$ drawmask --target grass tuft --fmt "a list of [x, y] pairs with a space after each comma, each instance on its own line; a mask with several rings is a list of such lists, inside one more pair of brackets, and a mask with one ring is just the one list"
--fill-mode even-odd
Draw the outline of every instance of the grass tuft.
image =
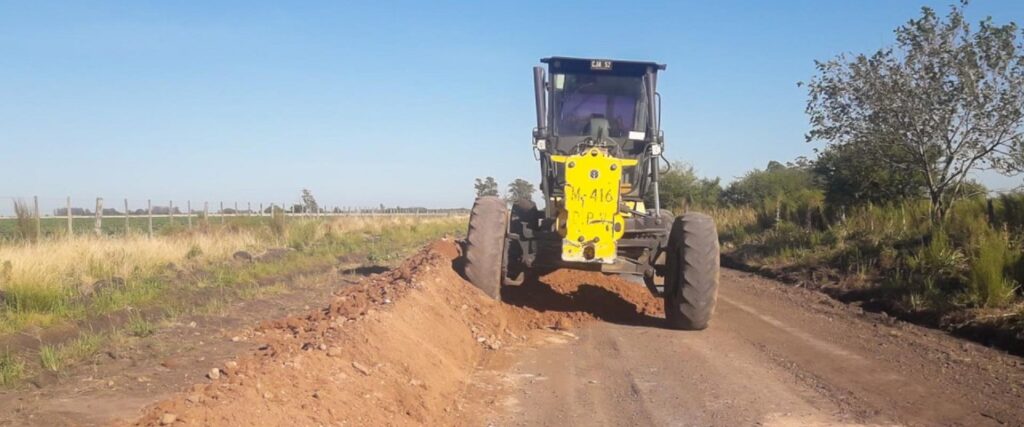
[[140, 314], [136, 313], [132, 313], [129, 317], [128, 321], [125, 324], [125, 331], [131, 336], [142, 338], [152, 335], [156, 329], [156, 325], [146, 319]]
[[25, 374], [24, 363], [16, 358], [12, 353], [7, 350], [0, 351], [0, 386], [5, 387], [12, 387], [18, 384], [24, 375]]

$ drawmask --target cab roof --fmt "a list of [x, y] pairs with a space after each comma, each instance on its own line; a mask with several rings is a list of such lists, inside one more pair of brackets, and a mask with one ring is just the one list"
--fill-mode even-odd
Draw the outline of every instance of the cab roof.
[[648, 70], [655, 72], [666, 69], [666, 65], [653, 62], [585, 58], [561, 57], [556, 57], [541, 58], [542, 63], [548, 64], [550, 73], [595, 74], [605, 74], [625, 76], [643, 76]]

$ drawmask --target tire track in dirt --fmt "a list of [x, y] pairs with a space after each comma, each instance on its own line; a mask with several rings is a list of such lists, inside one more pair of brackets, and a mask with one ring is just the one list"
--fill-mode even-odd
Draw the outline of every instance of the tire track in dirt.
[[502, 290], [503, 303], [494, 302], [462, 279], [451, 267], [459, 251], [453, 242], [436, 242], [406, 261], [401, 267], [339, 290], [328, 307], [302, 316], [266, 322], [245, 337], [260, 347], [216, 371], [221, 378], [195, 385], [172, 398], [150, 407], [132, 424], [157, 425], [172, 418], [174, 425], [648, 425], [1016, 425], [1024, 423], [1024, 411], [1020, 406], [1024, 376], [1022, 360], [911, 325], [883, 321], [815, 293], [724, 269], [719, 309], [708, 331], [682, 332], [663, 328], [662, 303], [643, 287], [614, 277], [579, 271], [560, 271]]
[[[364, 279], [361, 283], [341, 289], [328, 307], [306, 315], [265, 322], [245, 338], [259, 345], [251, 355], [240, 357], [212, 373], [209, 383], [195, 385], [172, 398], [148, 408], [140, 419], [130, 422], [137, 425], [173, 424], [178, 425], [453, 425], [472, 417], [456, 404], [477, 366], [495, 350], [524, 339], [527, 331], [554, 325], [559, 318], [581, 323], [595, 318], [594, 314], [569, 310], [537, 310], [524, 305], [502, 304], [488, 298], [459, 277], [450, 266], [459, 253], [454, 242], [442, 241], [428, 246], [394, 270]], [[574, 298], [592, 298], [596, 288], [567, 293], [568, 300], [555, 301], [567, 309]], [[610, 311], [601, 314], [621, 317], [627, 314]]]

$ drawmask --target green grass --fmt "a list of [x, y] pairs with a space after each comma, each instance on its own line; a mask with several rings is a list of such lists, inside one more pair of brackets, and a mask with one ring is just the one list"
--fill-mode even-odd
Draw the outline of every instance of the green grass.
[[75, 339], [60, 345], [45, 345], [41, 346], [38, 352], [40, 365], [42, 369], [53, 372], [59, 372], [67, 367], [79, 362], [97, 353], [106, 340], [106, 336], [101, 334], [89, 333], [82, 333]]
[[39, 353], [40, 364], [43, 369], [54, 372], [59, 372], [64, 365], [64, 361], [58, 353], [58, 350], [55, 346], [45, 345], [40, 348]]
[[8, 350], [0, 351], [0, 387], [13, 387], [19, 383], [25, 373], [25, 366], [23, 362], [18, 359]]
[[129, 335], [134, 337], [143, 338], [152, 335], [156, 330], [156, 325], [143, 317], [140, 313], [132, 313], [124, 325], [124, 331]]

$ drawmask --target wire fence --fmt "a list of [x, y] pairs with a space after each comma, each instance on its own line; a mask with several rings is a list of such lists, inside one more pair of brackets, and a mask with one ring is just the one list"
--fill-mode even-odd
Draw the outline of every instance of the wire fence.
[[445, 209], [414, 207], [321, 206], [314, 203], [262, 202], [217, 202], [185, 200], [181, 202], [170, 200], [159, 202], [149, 199], [143, 201], [124, 198], [112, 200], [99, 197], [88, 199], [88, 204], [83, 204], [84, 199], [68, 197], [63, 198], [17, 197], [0, 197], [0, 238], [8, 237], [26, 229], [32, 229], [35, 236], [22, 236], [39, 238], [45, 235], [65, 234], [69, 235], [89, 233], [100, 235], [138, 232], [153, 235], [155, 231], [169, 226], [191, 228], [202, 223], [226, 223], [230, 221], [254, 221], [275, 216], [315, 218], [353, 216], [454, 216], [467, 215], [470, 210], [463, 208], [451, 208]]

